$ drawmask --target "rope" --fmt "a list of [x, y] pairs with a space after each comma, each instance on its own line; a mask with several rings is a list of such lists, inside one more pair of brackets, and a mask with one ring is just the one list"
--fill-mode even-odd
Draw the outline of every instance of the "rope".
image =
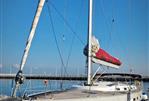
[[[58, 42], [55, 31], [53, 22], [51, 13], [50, 12], [50, 8], [46, 2], [48, 10], [49, 13], [48, 13], [50, 17], [51, 27], [52, 25], [52, 30], [54, 37], [55, 43], [56, 41], [56, 46], [58, 50], [59, 56], [63, 67], [65, 67], [64, 63], [61, 53], [58, 43]], [[67, 73], [65, 68], [64, 69], [65, 73]]]
[[[81, 41], [81, 39], [78, 35], [73, 29], [68, 22], [64, 17], [58, 10], [50, 0], [50, 5], [54, 8], [57, 13], [62, 19], [68, 27], [77, 38], [81, 43], [82, 45], [86, 45], [85, 44], [83, 41], [82, 39]], [[47, 3], [47, 5], [48, 5], [48, 4]]]

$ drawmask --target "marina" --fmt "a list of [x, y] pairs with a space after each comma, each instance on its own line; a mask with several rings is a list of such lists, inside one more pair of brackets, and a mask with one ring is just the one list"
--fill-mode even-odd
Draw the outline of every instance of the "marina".
[[[11, 3], [7, 1], [0, 1], [2, 8], [9, 8], [10, 13], [3, 13], [5, 9], [1, 9], [1, 14], [5, 14], [1, 17], [1, 30], [0, 75], [0, 84], [1, 89], [0, 96], [0, 100], [5, 101], [48, 101], [112, 101], [149, 101], [149, 88], [148, 84], [149, 80], [148, 69], [148, 51], [146, 47], [148, 41], [146, 32], [148, 32], [147, 26], [149, 22], [147, 17], [148, 1], [136, 2], [127, 0], [125, 1], [121, 1], [91, 0], [81, 1], [73, 0], [69, 1], [65, 0], [61, 1], [57, 0], [38, 0], [38, 2], [28, 1], [24, 1], [22, 2], [18, 1], [12, 4], [19, 6], [22, 5], [20, 9], [15, 6], [15, 12], [11, 13], [11, 7], [13, 10]], [[6, 21], [5, 19], [8, 17], [16, 19], [19, 11], [20, 15], [25, 14], [29, 14], [33, 16], [32, 18], [26, 17], [18, 18], [16, 21], [15, 28], [10, 24], [14, 21]], [[36, 43], [36, 47], [33, 51], [31, 48], [34, 47], [33, 39], [41, 40]], [[18, 23], [26, 26], [21, 29], [16, 27]], [[19, 35], [25, 35], [18, 41]], [[8, 24], [9, 26], [10, 30], [5, 31]], [[10, 45], [6, 43], [9, 42], [14, 44], [15, 39], [15, 45]], [[24, 48], [20, 49], [22, 47], [22, 43], [25, 43]], [[25, 34], [13, 34], [15, 33], [29, 33]], [[23, 54], [19, 52], [24, 49]], [[45, 33], [49, 33], [49, 36], [46, 36]], [[7, 16], [8, 14], [13, 15], [15, 16]], [[8, 2], [9, 6], [5, 6]], [[7, 26], [3, 23], [7, 22]], [[12, 35], [8, 34], [12, 31]], [[36, 33], [40, 33], [41, 37]], [[5, 41], [5, 38], [10, 40]], [[21, 62], [18, 64], [18, 59]], [[37, 34], [38, 38], [34, 36]], [[43, 40], [45, 44], [41, 43]], [[2, 22], [3, 18], [5, 21]], [[7, 32], [5, 37], [5, 32]], [[39, 46], [41, 48], [40, 52]], [[17, 58], [22, 56], [22, 58]], [[28, 22], [28, 24], [24, 23]]]

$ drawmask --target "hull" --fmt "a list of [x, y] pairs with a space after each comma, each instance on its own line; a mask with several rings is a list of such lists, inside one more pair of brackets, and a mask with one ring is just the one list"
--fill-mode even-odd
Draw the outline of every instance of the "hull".
[[[130, 94], [132, 95], [126, 94], [116, 95], [106, 96], [108, 97], [104, 96], [100, 96], [100, 95], [97, 97], [91, 97], [85, 98], [71, 99], [56, 100], [53, 101], [141, 101], [141, 96], [138, 96], [142, 93], [140, 92], [136, 92], [134, 93]], [[131, 96], [130, 98], [128, 97]]]

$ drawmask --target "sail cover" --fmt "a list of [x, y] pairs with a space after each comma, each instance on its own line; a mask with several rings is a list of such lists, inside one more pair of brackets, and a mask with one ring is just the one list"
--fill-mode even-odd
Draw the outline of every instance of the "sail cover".
[[[120, 60], [114, 57], [109, 54], [104, 50], [102, 48], [101, 49], [98, 41], [93, 35], [92, 38], [92, 44], [91, 42], [92, 46], [92, 51], [91, 49], [92, 53], [92, 62], [106, 66], [115, 68], [119, 68], [122, 63], [121, 64]], [[84, 49], [84, 54], [87, 56], [88, 45], [86, 45], [86, 47]]]

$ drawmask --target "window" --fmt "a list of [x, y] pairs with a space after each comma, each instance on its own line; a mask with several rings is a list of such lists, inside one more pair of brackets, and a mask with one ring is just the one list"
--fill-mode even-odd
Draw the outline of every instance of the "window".
[[134, 99], [133, 97], [133, 101], [136, 101], [135, 97]]
[[127, 88], [124, 88], [124, 90], [127, 90]]

